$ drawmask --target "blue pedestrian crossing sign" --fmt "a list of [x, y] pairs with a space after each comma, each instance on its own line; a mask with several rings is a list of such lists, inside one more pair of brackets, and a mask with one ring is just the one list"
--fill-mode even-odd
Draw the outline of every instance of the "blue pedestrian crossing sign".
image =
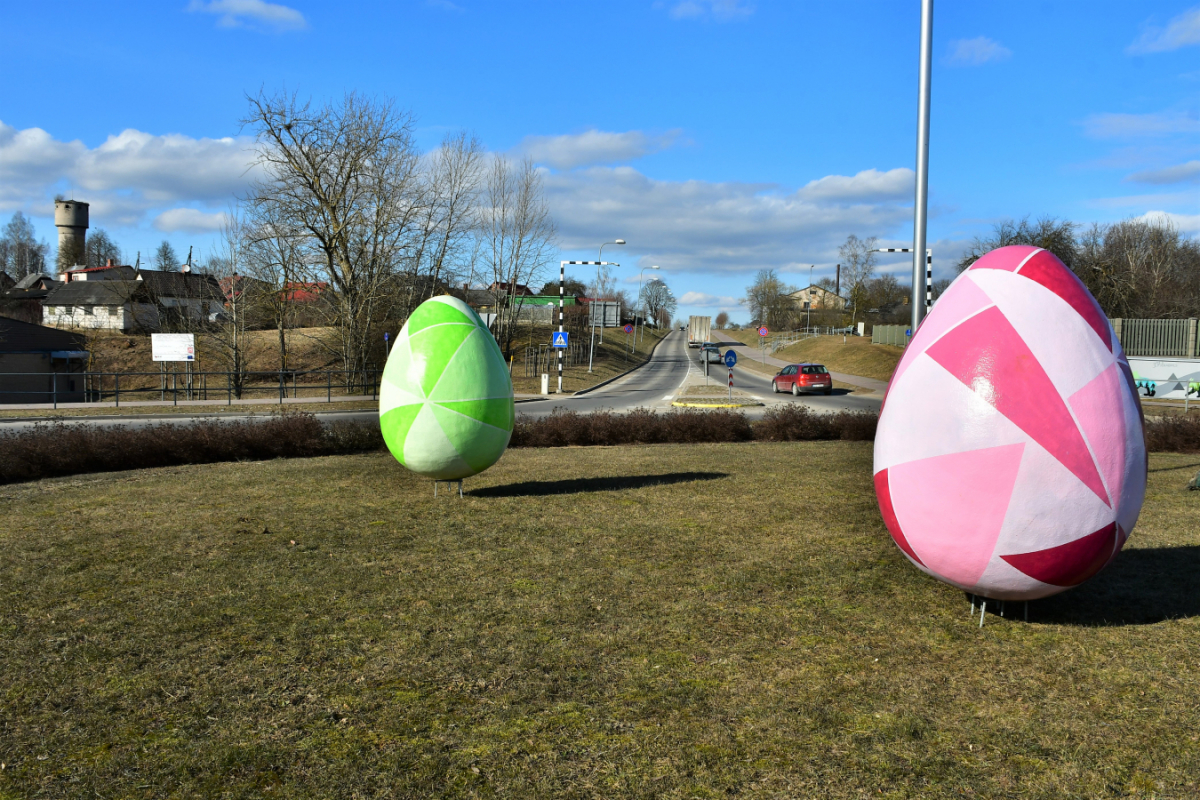
[[726, 351], [724, 358], [725, 363], [730, 370], [737, 364], [737, 354], [731, 349]]
[[568, 348], [568, 340], [569, 332], [561, 331], [563, 332], [554, 332], [552, 336], [552, 348]]

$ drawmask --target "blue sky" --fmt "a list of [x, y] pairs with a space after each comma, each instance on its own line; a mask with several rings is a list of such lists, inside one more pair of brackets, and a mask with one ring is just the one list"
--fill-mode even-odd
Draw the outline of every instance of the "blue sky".
[[[60, 190], [92, 203], [92, 226], [106, 228], [130, 256], [168, 238], [180, 252], [211, 247], [213, 224], [246, 180], [245, 93], [286, 88], [322, 100], [350, 90], [391, 97], [417, 117], [419, 143], [430, 149], [450, 130], [472, 130], [494, 152], [531, 155], [542, 167], [564, 258], [589, 258], [606, 239], [625, 238], [618, 277], [635, 282], [638, 268], [659, 263], [681, 303], [680, 313], [747, 313], [735, 303], [759, 268], [775, 267], [793, 284], [833, 272], [837, 246], [850, 232], [898, 247], [911, 243], [919, 2], [755, 2], [732, 0], [484, 3], [471, 0], [402, 0], [386, 3], [238, 0], [159, 0], [117, 3], [6, 4], [0, 18], [6, 41], [0, 66], [0, 217], [19, 210], [32, 215], [40, 235], [53, 243], [52, 198]], [[940, 2], [935, 9], [929, 235], [941, 275], [969, 240], [1003, 218], [1051, 214], [1087, 224], [1163, 212], [1190, 236], [1200, 231], [1200, 5], [1186, 2]]]

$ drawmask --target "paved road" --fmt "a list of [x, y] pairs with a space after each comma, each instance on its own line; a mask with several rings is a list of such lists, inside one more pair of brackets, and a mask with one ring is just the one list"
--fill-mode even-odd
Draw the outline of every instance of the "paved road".
[[[697, 379], [704, 374], [699, 350], [687, 348], [685, 332], [673, 331], [663, 340], [648, 363], [621, 379], [584, 395], [576, 396], [567, 395], [517, 404], [517, 413], [538, 416], [548, 415], [559, 409], [585, 413], [601, 410], [620, 412], [639, 407], [667, 411], [691, 374]], [[744, 409], [748, 416], [758, 418], [772, 405], [779, 403], [799, 403], [821, 411], [852, 410], [879, 411], [881, 395], [850, 394], [838, 389], [832, 396], [814, 395], [773, 395], [769, 377], [754, 370], [735, 367], [734, 374], [735, 389], [750, 394], [763, 402], [767, 406]], [[160, 423], [186, 424], [205, 419], [261, 421], [265, 416], [233, 414], [212, 415], [172, 413], [163, 415], [144, 414], [121, 416], [64, 417], [62, 421], [72, 424], [141, 428]], [[371, 410], [322, 412], [315, 415], [324, 422], [348, 420], [365, 421], [377, 419], [377, 412]], [[31, 429], [36, 422], [22, 419], [0, 420], [0, 431], [17, 431]], [[713, 384], [724, 385], [728, 372], [723, 364], [712, 363], [709, 368]]]

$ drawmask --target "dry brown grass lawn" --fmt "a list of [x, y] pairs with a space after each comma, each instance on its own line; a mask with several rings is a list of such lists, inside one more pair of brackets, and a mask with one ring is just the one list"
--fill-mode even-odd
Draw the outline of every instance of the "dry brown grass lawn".
[[[869, 337], [846, 336], [844, 344], [842, 336], [822, 336], [806, 340], [771, 354], [775, 358], [791, 362], [813, 361], [823, 364], [831, 370], [885, 381], [889, 381], [903, 353], [903, 348], [885, 345], [872, 345]], [[723, 338], [732, 339], [754, 346], [758, 344], [758, 335], [754, 330], [720, 331]]]
[[1200, 671], [1193, 667], [1200, 644], [1200, 497], [1181, 488], [1200, 463], [1196, 456], [1154, 455], [1144, 515], [1125, 553], [1096, 579], [1059, 597], [1031, 604], [1030, 622], [990, 617], [982, 631], [968, 617], [964, 596], [912, 569], [886, 535], [871, 490], [871, 445], [828, 442], [510, 451], [495, 468], [467, 482], [467, 497], [432, 496], [431, 487], [382, 454], [176, 468], [47, 481], [0, 488], [0, 797], [644, 797], [1021, 798], [1195, 797], [1200, 769]]
[[[621, 374], [647, 360], [655, 346], [669, 330], [647, 329], [643, 337], [639, 327], [638, 344], [632, 353], [627, 351], [627, 341], [632, 342], [633, 334], [627, 339], [625, 334], [619, 330], [607, 329], [603, 344], [598, 343], [593, 361], [593, 370], [589, 374], [585, 348], [584, 363], [563, 369], [563, 393], [572, 393], [592, 386]], [[512, 370], [514, 393], [537, 394], [541, 391], [540, 374], [526, 379], [524, 371], [523, 355], [517, 354], [514, 359]], [[523, 353], [524, 344], [530, 341], [541, 343], [549, 341], [553, 328], [549, 326], [537, 326], [530, 340], [528, 328], [518, 337], [514, 349], [519, 353]], [[557, 386], [557, 364], [552, 360], [550, 370], [550, 392], [555, 393]], [[587, 336], [578, 338], [587, 348], [588, 342]]]

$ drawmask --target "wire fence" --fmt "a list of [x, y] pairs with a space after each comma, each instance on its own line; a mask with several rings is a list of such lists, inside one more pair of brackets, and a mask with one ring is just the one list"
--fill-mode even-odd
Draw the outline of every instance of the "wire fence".
[[332, 402], [334, 395], [377, 398], [382, 369], [355, 370], [252, 372], [78, 372], [0, 373], [0, 404], [49, 404], [56, 408], [61, 403], [112, 403], [119, 408], [121, 402], [150, 401], [177, 404], [182, 401], [224, 401], [231, 406], [235, 400], [270, 399], [282, 403], [288, 399], [309, 399], [313, 402]]

